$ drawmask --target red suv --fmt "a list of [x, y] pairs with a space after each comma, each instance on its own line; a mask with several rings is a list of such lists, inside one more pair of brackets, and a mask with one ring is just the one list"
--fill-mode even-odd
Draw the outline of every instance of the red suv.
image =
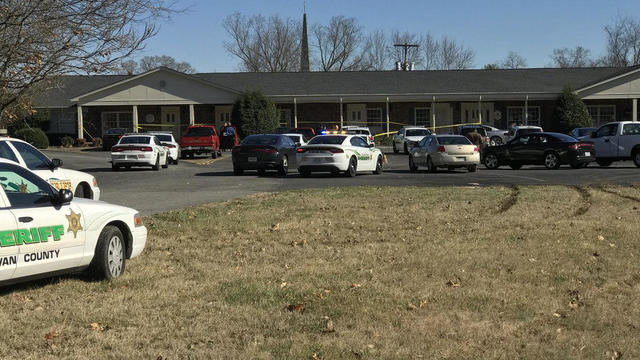
[[180, 147], [182, 156], [187, 158], [192, 157], [197, 154], [207, 154], [211, 153], [212, 159], [222, 155], [220, 148], [220, 140], [214, 125], [196, 125], [194, 126], [189, 126], [185, 132], [181, 139]]

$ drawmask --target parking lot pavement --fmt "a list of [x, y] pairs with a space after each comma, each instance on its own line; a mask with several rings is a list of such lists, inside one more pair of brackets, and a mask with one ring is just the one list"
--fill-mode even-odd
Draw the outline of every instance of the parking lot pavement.
[[91, 173], [97, 178], [101, 191], [101, 200], [136, 208], [145, 215], [207, 203], [226, 200], [256, 193], [338, 186], [496, 186], [563, 184], [568, 185], [623, 184], [640, 184], [640, 168], [635, 167], [632, 162], [618, 162], [607, 168], [601, 168], [594, 164], [585, 169], [572, 169], [566, 165], [557, 170], [548, 170], [542, 166], [527, 166], [515, 171], [507, 167], [496, 170], [486, 170], [482, 165], [475, 174], [460, 170], [452, 172], [443, 171], [433, 174], [423, 172], [409, 173], [407, 156], [400, 154], [387, 154], [389, 162], [382, 175], [360, 175], [354, 178], [334, 177], [323, 174], [313, 175], [309, 178], [301, 178], [295, 171], [284, 177], [273, 175], [260, 177], [250, 171], [244, 176], [233, 176], [230, 153], [224, 153], [223, 158], [214, 160], [203, 158], [193, 161], [181, 161], [179, 165], [156, 171], [146, 168], [134, 168], [130, 171], [112, 172], [108, 153], [99, 151], [73, 152], [50, 150], [46, 152], [49, 157], [62, 159], [65, 167]]

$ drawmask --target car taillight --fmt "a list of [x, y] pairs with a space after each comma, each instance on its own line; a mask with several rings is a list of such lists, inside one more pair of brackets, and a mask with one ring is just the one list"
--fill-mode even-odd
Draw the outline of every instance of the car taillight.
[[477, 145], [475, 146], [474, 147], [474, 152], [479, 152], [479, 149]]
[[307, 151], [307, 149], [303, 148], [299, 148], [295, 151], [298, 153], [303, 153]]
[[123, 148], [118, 147], [114, 147], [110, 150], [113, 152], [120, 152], [124, 150]]
[[337, 148], [333, 148], [329, 150], [332, 153], [343, 153], [345, 152], [341, 149]]
[[276, 153], [277, 151], [277, 149], [269, 148], [258, 148], [254, 150], [268, 153]]
[[154, 150], [150, 147], [142, 147], [138, 150], [145, 152], [149, 152]]
[[134, 223], [135, 227], [139, 227], [144, 225], [143, 224], [141, 216], [139, 213], [136, 213], [134, 216]]
[[438, 147], [437, 152], [441, 153], [445, 153], [446, 152], [445, 147], [441, 145], [441, 146]]
[[577, 150], [579, 146], [576, 142], [575, 144], [572, 144], [568, 146], [568, 148], [573, 150]]
[[368, 136], [369, 141], [373, 141], [373, 136]]

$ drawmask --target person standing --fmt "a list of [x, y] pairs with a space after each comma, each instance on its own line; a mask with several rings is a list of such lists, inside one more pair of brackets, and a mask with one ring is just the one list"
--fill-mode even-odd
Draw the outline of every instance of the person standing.
[[235, 128], [230, 124], [232, 123], [227, 123], [227, 126], [225, 130], [225, 134], [227, 139], [227, 147], [230, 151], [235, 146], [236, 140], [236, 133]]
[[228, 122], [225, 122], [221, 130], [222, 139], [221, 143], [223, 151], [227, 151], [229, 148], [229, 138], [227, 134], [227, 130], [229, 126]]
[[486, 144], [485, 142], [485, 138], [478, 132], [476, 128], [473, 128], [473, 131], [467, 134], [467, 138], [475, 145], [478, 146], [481, 162], [483, 158], [484, 148]]

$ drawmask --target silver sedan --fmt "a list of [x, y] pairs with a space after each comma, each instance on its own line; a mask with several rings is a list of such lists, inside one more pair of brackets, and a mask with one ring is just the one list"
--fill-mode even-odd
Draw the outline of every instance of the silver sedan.
[[470, 142], [466, 137], [459, 135], [429, 135], [422, 139], [409, 153], [409, 165], [410, 171], [415, 172], [421, 167], [426, 167], [429, 172], [436, 172], [438, 168], [446, 168], [450, 170], [463, 167], [468, 169], [469, 172], [475, 172], [480, 162], [480, 155], [478, 147]]

